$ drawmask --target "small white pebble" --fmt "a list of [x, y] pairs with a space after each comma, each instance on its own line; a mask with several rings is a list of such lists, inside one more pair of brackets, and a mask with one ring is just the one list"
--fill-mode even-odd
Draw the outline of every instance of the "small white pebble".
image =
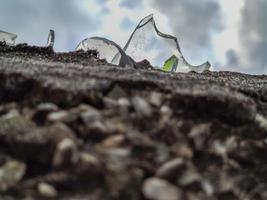
[[152, 92], [150, 95], [149, 100], [150, 98], [150, 103], [153, 105], [158, 107], [162, 104], [163, 98], [161, 94], [157, 92]]
[[142, 188], [144, 196], [149, 199], [154, 200], [180, 200], [181, 198], [181, 192], [178, 188], [173, 185], [162, 179], [156, 178], [150, 178], [146, 180], [145, 180], [143, 184], [143, 188]]
[[160, 108], [160, 111], [162, 115], [166, 115], [171, 116], [172, 115], [172, 111], [171, 110], [168, 106], [164, 105]]
[[79, 159], [77, 146], [76, 145], [73, 140], [69, 139], [70, 138], [66, 138], [60, 142], [57, 146], [57, 147], [53, 160], [54, 165], [57, 166], [61, 166], [65, 164], [65, 162], [69, 162], [73, 164], [77, 163], [78, 159]]
[[64, 111], [60, 111], [56, 112], [53, 112], [49, 114], [47, 118], [49, 120], [47, 121], [54, 122], [61, 122], [65, 120], [65, 118], [66, 120], [68, 116], [68, 112]]
[[44, 197], [49, 198], [53, 198], [57, 197], [58, 194], [56, 190], [52, 185], [45, 183], [40, 183], [38, 186], [38, 192]]
[[128, 107], [132, 106], [131, 105], [128, 99], [126, 98], [119, 98], [118, 100], [118, 104], [121, 106]]

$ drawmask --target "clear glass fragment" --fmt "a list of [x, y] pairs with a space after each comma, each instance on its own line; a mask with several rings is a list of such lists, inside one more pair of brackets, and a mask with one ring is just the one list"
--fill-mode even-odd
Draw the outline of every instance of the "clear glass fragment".
[[0, 30], [0, 42], [4, 42], [8, 45], [15, 45], [15, 40], [17, 37], [17, 35], [12, 33], [10, 33], [3, 31]]
[[53, 47], [54, 46], [55, 38], [55, 34], [54, 30], [50, 30], [48, 35], [47, 46], [48, 47]]
[[187, 62], [182, 54], [177, 38], [173, 36], [160, 32], [157, 27], [154, 19], [152, 14], [139, 21], [140, 22], [136, 28], [133, 32], [123, 49], [127, 55], [136, 61], [140, 61], [146, 59], [150, 62], [152, 66], [162, 69], [165, 71], [182, 72], [188, 72], [193, 71], [201, 73], [206, 70], [209, 70], [211, 66], [209, 62], [207, 62], [199, 66], [192, 66]]
[[164, 71], [175, 72], [182, 72], [186, 73], [192, 71], [196, 72], [201, 73], [206, 70], [209, 70], [211, 66], [209, 62], [203, 64], [198, 66], [191, 65], [187, 62], [182, 54], [177, 38], [171, 35], [165, 34], [159, 31], [154, 20], [153, 13], [140, 21], [138, 25], [130, 37], [123, 49], [118, 45], [116, 43], [105, 38], [98, 37], [94, 37], [84, 40], [77, 46], [76, 50], [97, 50], [101, 59], [105, 59], [106, 61], [115, 65], [119, 65], [123, 67], [128, 65], [133, 66], [135, 62], [139, 62], [144, 60], [148, 60], [151, 65]]
[[114, 42], [105, 38], [97, 37], [93, 37], [84, 40], [77, 46], [76, 50], [81, 50], [86, 51], [91, 50], [95, 50], [99, 53], [99, 57], [100, 59], [104, 59], [108, 62], [115, 65], [119, 65], [123, 67], [128, 66], [126, 65], [132, 66], [133, 62], [125, 53], [119, 45], [118, 45]]

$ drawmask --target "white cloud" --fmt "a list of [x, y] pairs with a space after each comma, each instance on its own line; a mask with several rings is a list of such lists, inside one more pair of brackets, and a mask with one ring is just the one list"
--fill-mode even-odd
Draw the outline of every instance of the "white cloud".
[[222, 64], [222, 65], [226, 65], [227, 61], [225, 56], [228, 51], [232, 50], [236, 51], [240, 49], [241, 43], [240, 45], [239, 29], [241, 21], [241, 16], [242, 18], [241, 12], [243, 8], [244, 4], [244, 0], [223, 0], [225, 1], [220, 1], [220, 5], [223, 13], [224, 29], [223, 31], [217, 34], [213, 37], [213, 43], [214, 47], [213, 49], [215, 54], [216, 60]]
[[[144, 2], [143, 9], [137, 8], [139, 9], [132, 9], [125, 7], [121, 7], [121, 4], [122, 0], [108, 0], [105, 5], [108, 10], [109, 8], [109, 12], [105, 15], [101, 17], [101, 21], [100, 30], [95, 33], [99, 36], [101, 36], [106, 37], [112, 40], [118, 44], [123, 47], [124, 46], [135, 27], [139, 22], [142, 18], [152, 13], [153, 13], [157, 23], [161, 30], [169, 31], [169, 33], [171, 29], [168, 26], [168, 18], [162, 14], [158, 11], [148, 6], [148, 2]], [[126, 17], [130, 20], [135, 24], [132, 28], [133, 29], [126, 30], [121, 27], [122, 20]]]

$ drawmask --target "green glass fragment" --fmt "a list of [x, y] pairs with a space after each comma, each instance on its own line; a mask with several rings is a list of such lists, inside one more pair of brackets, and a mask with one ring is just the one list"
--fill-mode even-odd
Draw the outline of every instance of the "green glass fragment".
[[174, 55], [172, 56], [168, 59], [166, 60], [164, 65], [162, 69], [163, 69], [163, 71], [171, 72], [175, 72], [177, 68], [178, 64], [178, 58]]

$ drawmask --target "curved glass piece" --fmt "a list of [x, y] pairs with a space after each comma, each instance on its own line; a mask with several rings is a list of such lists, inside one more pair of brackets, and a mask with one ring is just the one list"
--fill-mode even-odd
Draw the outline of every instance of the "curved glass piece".
[[[201, 73], [206, 70], [209, 70], [211, 66], [209, 62], [203, 64], [198, 66], [192, 66], [187, 62], [182, 54], [177, 38], [171, 35], [165, 34], [159, 31], [154, 20], [153, 15], [149, 15], [140, 21], [140, 22], [136, 28], [133, 32], [123, 49], [127, 55], [136, 61], [141, 61], [145, 59], [149, 60], [152, 66], [162, 69], [165, 71], [182, 72], [186, 72], [193, 71]], [[113, 59], [117, 59], [117, 54]], [[173, 64], [171, 67], [171, 62]]]
[[55, 34], [54, 30], [50, 30], [48, 35], [47, 46], [48, 47], [53, 47], [54, 45], [55, 38]]
[[12, 33], [9, 33], [4, 31], [0, 31], [0, 42], [4, 42], [8, 45], [15, 45], [15, 41], [17, 37], [17, 35]]
[[135, 62], [139, 62], [144, 60], [148, 60], [151, 65], [164, 71], [177, 72], [187, 72], [194, 71], [200, 73], [206, 70], [209, 70], [211, 66], [209, 62], [207, 62], [201, 65], [197, 66], [190, 65], [186, 60], [182, 54], [177, 38], [171, 35], [165, 34], [159, 31], [157, 27], [154, 18], [152, 14], [141, 20], [131, 35], [123, 49], [118, 45], [116, 43], [105, 38], [98, 37], [94, 37], [87, 39], [83, 40], [78, 46], [75, 50], [97, 50], [101, 59], [105, 59], [106, 61], [115, 65], [126, 66], [128, 65], [133, 66]]
[[[119, 45], [118, 45], [114, 42], [105, 38], [97, 37], [93, 37], [84, 40], [77, 46], [76, 50], [81, 50], [85, 51], [90, 50], [95, 50], [99, 53], [99, 57], [100, 59], [104, 59], [108, 62], [115, 65], [119, 65], [123, 67], [127, 66], [128, 65], [132, 66], [132, 62], [125, 53]], [[116, 59], [113, 58], [116, 56]]]

